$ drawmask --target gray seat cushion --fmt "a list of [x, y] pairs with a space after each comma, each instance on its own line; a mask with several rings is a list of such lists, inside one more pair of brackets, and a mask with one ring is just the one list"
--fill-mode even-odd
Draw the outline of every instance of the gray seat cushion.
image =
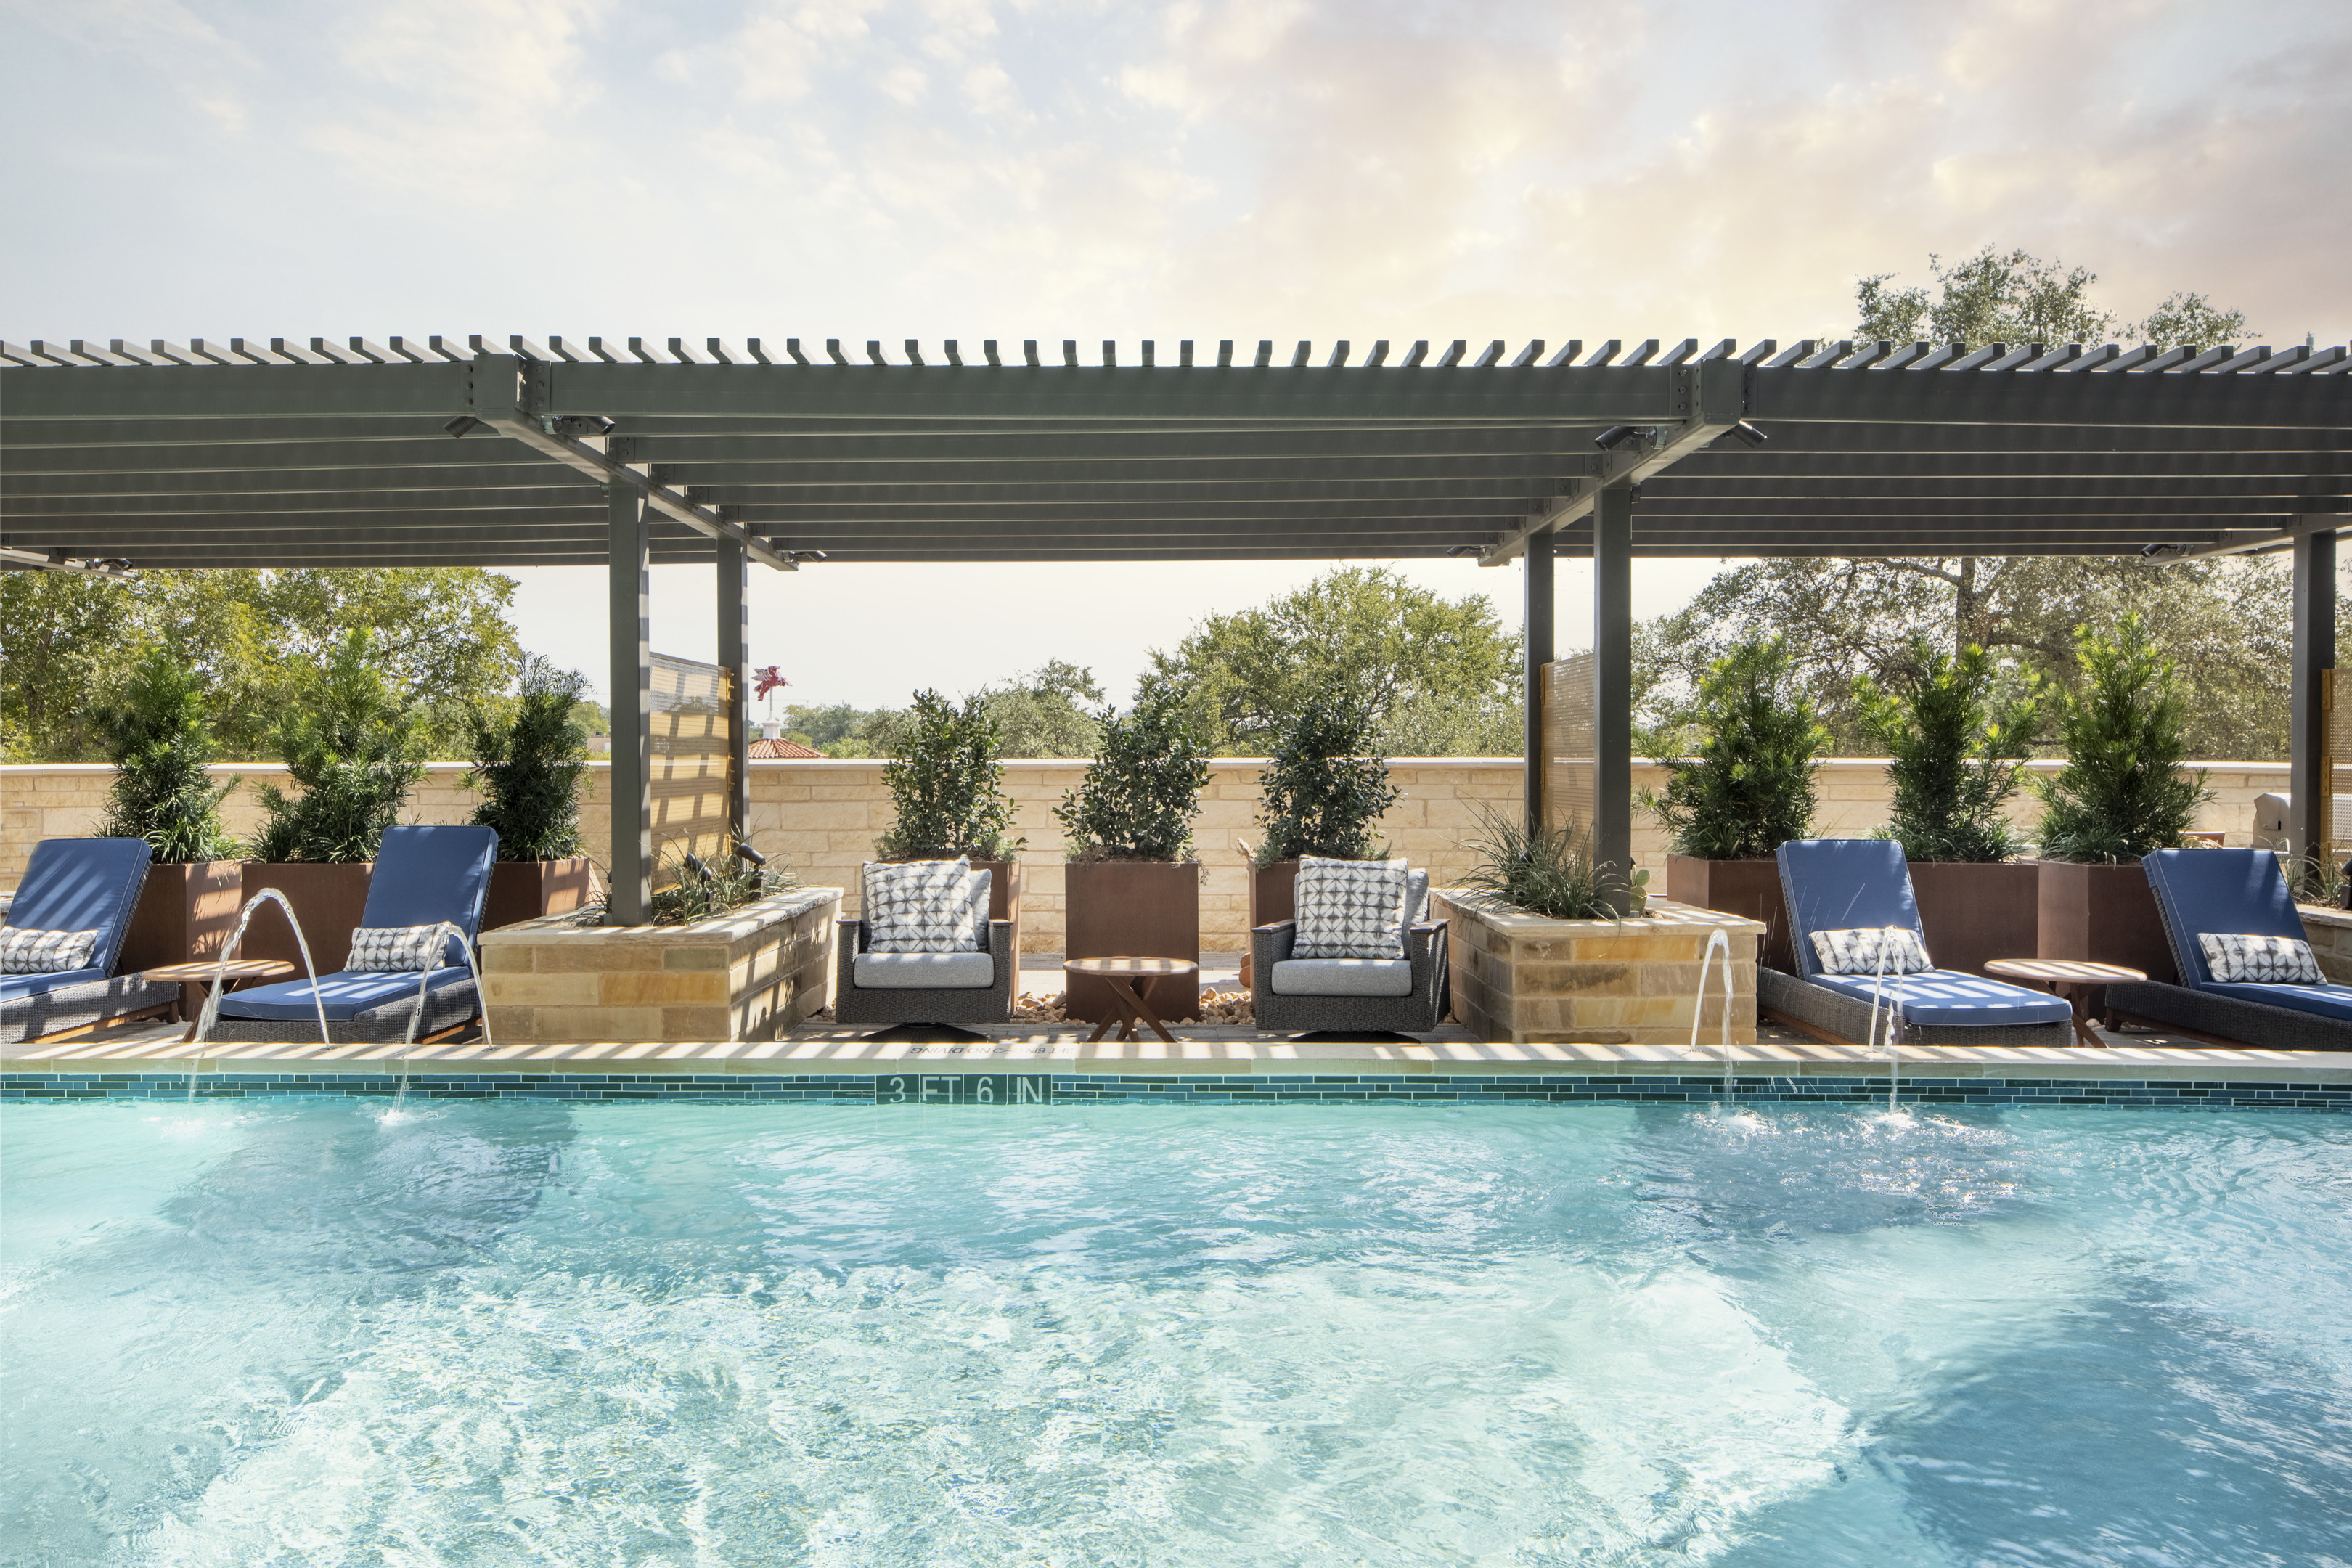
[[1412, 994], [1412, 973], [1410, 960], [1333, 959], [1292, 959], [1273, 963], [1269, 978], [1270, 988], [1276, 994], [1299, 996], [1360, 996], [1402, 997]]
[[853, 968], [855, 984], [863, 989], [986, 989], [995, 982], [994, 962], [991, 952], [867, 952], [856, 954]]

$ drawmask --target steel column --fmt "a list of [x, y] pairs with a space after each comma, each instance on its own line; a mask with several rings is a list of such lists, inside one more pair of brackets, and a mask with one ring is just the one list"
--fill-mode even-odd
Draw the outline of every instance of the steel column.
[[1523, 642], [1525, 659], [1525, 816], [1529, 836], [1539, 834], [1545, 826], [1544, 786], [1548, 762], [1544, 731], [1545, 667], [1554, 659], [1554, 535], [1547, 532], [1528, 537], [1524, 555], [1524, 605]]
[[[2336, 536], [2332, 528], [2311, 527], [2298, 533], [2293, 546], [2290, 812], [2288, 830], [2296, 853], [2324, 866], [2328, 851], [2328, 809], [2332, 789], [2326, 753], [2326, 673], [2334, 668], [2336, 637]], [[2315, 525], [2334, 519], [2305, 518], [2304, 522]]]
[[606, 923], [638, 926], [647, 920], [653, 869], [650, 778], [650, 707], [649, 536], [645, 495], [631, 485], [608, 487], [609, 652], [611, 865]]
[[[1593, 510], [1593, 649], [1594, 812], [1590, 849], [1597, 865], [1628, 879], [1632, 876], [1632, 701], [1633, 626], [1631, 588], [1633, 484], [1620, 481], [1601, 489]], [[1621, 915], [1630, 910], [1630, 886], [1621, 883], [1606, 896]]]
[[717, 545], [716, 575], [717, 662], [724, 672], [728, 751], [728, 814], [732, 845], [749, 844], [748, 773], [748, 705], [750, 698], [747, 594], [749, 553], [741, 545], [722, 539]]

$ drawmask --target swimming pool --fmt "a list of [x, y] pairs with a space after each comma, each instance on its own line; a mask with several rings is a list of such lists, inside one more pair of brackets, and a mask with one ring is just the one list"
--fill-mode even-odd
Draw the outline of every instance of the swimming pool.
[[0, 1111], [1, 1562], [12, 1563], [1612, 1564], [2230, 1564], [2352, 1560], [2352, 1123], [2334, 1118], [2031, 1109], [1890, 1118], [1832, 1109], [1736, 1114], [1666, 1108], [731, 1107], [435, 1103], [390, 1118], [380, 1102], [52, 1106]]

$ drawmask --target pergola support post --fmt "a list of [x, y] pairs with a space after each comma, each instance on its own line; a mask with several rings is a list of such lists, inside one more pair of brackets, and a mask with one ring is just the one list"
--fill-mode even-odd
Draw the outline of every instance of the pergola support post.
[[749, 843], [748, 707], [750, 699], [747, 594], [750, 554], [741, 544], [723, 538], [717, 544], [716, 578], [717, 663], [721, 667], [727, 746], [727, 811], [730, 848]]
[[2317, 526], [2338, 520], [2310, 518], [2293, 543], [2291, 716], [2290, 722], [2290, 836], [2297, 855], [2308, 858], [2314, 870], [2324, 871], [2329, 853], [2329, 819], [2333, 781], [2327, 751], [2327, 686], [2334, 665], [2336, 637], [2336, 536], [2332, 527]]
[[611, 865], [606, 924], [638, 925], [646, 922], [652, 889], [653, 853], [651, 826], [650, 725], [649, 533], [644, 493], [628, 484], [608, 486], [608, 535]]
[[1525, 659], [1524, 798], [1526, 827], [1531, 837], [1541, 833], [1545, 826], [1544, 787], [1547, 770], [1544, 714], [1545, 667], [1554, 659], [1554, 536], [1547, 531], [1528, 538], [1523, 560], [1524, 580], [1523, 646]]
[[1622, 480], [1601, 488], [1593, 509], [1593, 682], [1594, 801], [1590, 848], [1596, 867], [1614, 879], [1604, 896], [1621, 916], [1631, 911], [1632, 845], [1632, 743], [1633, 626], [1631, 588], [1633, 483]]

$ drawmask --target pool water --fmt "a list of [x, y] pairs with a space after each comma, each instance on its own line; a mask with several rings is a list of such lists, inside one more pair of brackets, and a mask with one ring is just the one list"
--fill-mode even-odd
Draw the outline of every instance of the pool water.
[[2352, 1563], [2352, 1120], [2043, 1110], [1945, 1116], [1632, 1108], [583, 1107], [532, 1100], [425, 1105], [292, 1101], [30, 1108], [0, 1113], [0, 1562], [14, 1564], [1656, 1564]]

